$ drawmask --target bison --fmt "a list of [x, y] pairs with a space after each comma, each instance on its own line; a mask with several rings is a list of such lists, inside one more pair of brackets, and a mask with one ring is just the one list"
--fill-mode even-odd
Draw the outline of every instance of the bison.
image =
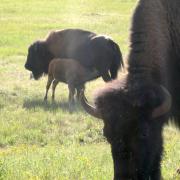
[[46, 93], [44, 98], [45, 102], [47, 99], [48, 91], [52, 83], [52, 99], [53, 101], [54, 99], [55, 93], [55, 89], [57, 85], [59, 82], [63, 82], [68, 84], [69, 92], [69, 107], [72, 108], [72, 104], [74, 104], [74, 100], [75, 90], [77, 91], [77, 99], [79, 98], [79, 94], [81, 89], [84, 89], [84, 86], [85, 82], [89, 80], [93, 76], [92, 72], [82, 66], [77, 60], [71, 59], [65, 59], [55, 58], [49, 63], [48, 72], [48, 79], [46, 87]]
[[25, 68], [32, 71], [34, 78], [36, 79], [40, 78], [43, 74], [48, 74], [48, 66], [50, 62], [53, 58], [71, 58], [76, 60], [83, 65], [83, 66], [91, 71], [97, 71], [97, 72], [92, 79], [102, 76], [104, 81], [109, 81], [116, 78], [118, 73], [119, 68], [123, 66], [122, 54], [119, 47], [117, 43], [116, 43], [110, 38], [106, 36], [102, 35], [98, 35], [92, 32], [84, 30], [78, 29], [64, 29], [66, 30], [53, 31], [47, 36], [45, 40], [39, 40], [35, 42], [29, 47], [28, 51], [27, 60], [25, 64]]
[[88, 103], [83, 92], [81, 94], [81, 104], [88, 113], [98, 118], [103, 119], [104, 125], [103, 131], [105, 136], [110, 144], [114, 166], [114, 180], [161, 180], [161, 169], [160, 165], [163, 152], [163, 140], [162, 133], [164, 125], [170, 120], [174, 121], [176, 126], [180, 129], [180, 40], [180, 0], [140, 0], [135, 10], [132, 21], [130, 44], [130, 50], [128, 58], [128, 72], [118, 80], [106, 84], [104, 89], [98, 91], [95, 100], [95, 105], [93, 106]]

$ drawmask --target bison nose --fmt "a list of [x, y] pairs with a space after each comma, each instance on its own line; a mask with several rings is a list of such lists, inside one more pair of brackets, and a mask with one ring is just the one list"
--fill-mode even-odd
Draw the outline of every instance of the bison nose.
[[26, 63], [25, 66], [26, 69], [31, 70], [32, 68], [30, 65]]
[[28, 64], [26, 63], [24, 67], [27, 69], [28, 68]]

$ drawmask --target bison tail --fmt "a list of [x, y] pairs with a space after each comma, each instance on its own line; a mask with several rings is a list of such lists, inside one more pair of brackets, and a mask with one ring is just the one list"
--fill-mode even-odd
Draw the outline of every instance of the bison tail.
[[111, 41], [111, 42], [113, 49], [114, 53], [114, 57], [112, 61], [112, 63], [110, 69], [111, 78], [114, 79], [116, 79], [118, 74], [118, 70], [124, 67], [124, 63], [123, 61], [122, 54], [118, 45], [119, 44], [117, 44], [113, 41]]

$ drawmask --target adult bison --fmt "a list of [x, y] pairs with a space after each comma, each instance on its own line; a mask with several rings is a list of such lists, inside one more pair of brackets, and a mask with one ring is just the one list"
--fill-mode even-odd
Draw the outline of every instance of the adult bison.
[[128, 59], [128, 73], [118, 81], [115, 81], [107, 84], [106, 87], [98, 92], [95, 101], [95, 107], [89, 105], [82, 91], [81, 102], [86, 111], [97, 118], [103, 119], [104, 125], [104, 134], [111, 146], [112, 154], [114, 165], [114, 180], [160, 180], [161, 176], [160, 163], [163, 150], [163, 144], [162, 131], [165, 124], [170, 119], [174, 121], [176, 125], [180, 128], [180, 0], [140, 0], [138, 4], [133, 17], [131, 33], [131, 47]]
[[118, 73], [119, 68], [123, 65], [122, 55], [120, 51], [119, 47], [113, 40], [106, 36], [102, 35], [98, 35], [92, 32], [79, 29], [64, 29], [66, 30], [53, 31], [49, 34], [45, 40], [40, 40], [33, 43], [29, 48], [28, 52], [27, 61], [24, 67], [29, 70], [33, 73], [35, 79], [38, 79], [43, 73], [47, 74], [49, 62], [54, 58], [70, 58], [74, 59], [78, 61], [86, 68], [93, 72], [96, 72], [94, 76], [90, 79], [98, 78], [96, 77], [102, 76], [105, 82], [116, 78]]

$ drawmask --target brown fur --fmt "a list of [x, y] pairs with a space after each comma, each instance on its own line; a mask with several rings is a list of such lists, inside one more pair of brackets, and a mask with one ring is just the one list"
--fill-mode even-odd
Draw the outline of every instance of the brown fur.
[[[74, 50], [75, 52], [74, 48], [78, 48], [83, 43], [87, 41], [91, 36], [95, 36], [97, 34], [93, 33], [89, 34], [89, 31], [84, 31], [82, 35], [81, 31], [76, 31], [72, 33], [71, 29], [67, 30], [67, 29], [63, 30], [58, 30], [50, 32], [48, 36], [46, 37], [44, 41], [47, 45], [47, 47], [50, 53], [51, 53], [55, 56], [53, 57], [63, 57], [63, 52], [64, 54], [67, 53], [62, 51], [64, 51], [64, 47], [67, 46], [68, 55], [69, 54], [71, 54]], [[70, 44], [69, 42], [70, 39]]]
[[50, 62], [48, 70], [48, 79], [46, 89], [46, 93], [44, 99], [45, 100], [47, 100], [48, 91], [50, 87], [52, 82], [53, 82], [52, 89], [52, 100], [54, 100], [55, 92], [56, 87], [59, 82], [63, 82], [68, 84], [69, 92], [69, 103], [70, 105], [74, 103], [74, 100], [75, 90], [77, 90], [77, 98], [79, 97], [79, 93], [81, 89], [84, 89], [84, 85], [86, 81], [91, 78], [92, 74], [92, 73], [85, 68], [77, 61], [73, 59], [55, 58]]

